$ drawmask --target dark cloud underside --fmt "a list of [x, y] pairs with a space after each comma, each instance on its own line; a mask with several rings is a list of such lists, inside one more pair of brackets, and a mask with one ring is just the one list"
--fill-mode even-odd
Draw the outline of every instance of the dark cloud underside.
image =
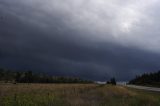
[[[154, 16], [160, 17], [160, 15], [155, 13], [157, 9], [155, 7], [158, 1], [154, 0], [153, 1], [149, 0], [146, 1], [140, 0], [140, 2], [145, 2], [145, 4], [141, 5], [137, 2], [132, 0], [128, 1], [123, 0], [124, 4], [117, 1], [119, 0], [107, 1], [103, 0], [100, 2], [93, 0], [88, 1], [80, 0], [75, 1], [71, 0], [61, 1], [51, 0], [42, 1], [38, 0], [30, 0], [26, 1], [22, 0], [0, 0], [0, 67], [4, 67], [18, 69], [31, 69], [37, 71], [49, 73], [54, 75], [65, 76], [76, 76], [88, 79], [99, 80], [106, 80], [113, 76], [120, 80], [128, 80], [132, 78], [137, 74], [155, 71], [160, 68], [159, 42], [159, 27]], [[114, 11], [119, 11], [115, 15]]]

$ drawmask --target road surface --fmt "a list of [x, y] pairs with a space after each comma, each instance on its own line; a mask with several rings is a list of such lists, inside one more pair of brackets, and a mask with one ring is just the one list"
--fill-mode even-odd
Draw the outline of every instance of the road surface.
[[160, 88], [152, 87], [139, 86], [135, 85], [124, 85], [131, 88], [133, 88], [145, 90], [151, 91], [160, 92]]
[[139, 89], [151, 91], [160, 92], [160, 88], [152, 87], [141, 86], [133, 85], [129, 85], [125, 82], [118, 82], [117, 85], [130, 87], [131, 88]]

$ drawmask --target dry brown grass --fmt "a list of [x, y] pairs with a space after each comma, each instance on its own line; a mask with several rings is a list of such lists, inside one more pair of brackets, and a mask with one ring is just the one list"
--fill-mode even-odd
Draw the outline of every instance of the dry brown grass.
[[112, 86], [110, 85], [102, 86], [94, 84], [0, 84], [0, 106], [14, 106], [13, 104], [15, 104], [15, 106], [22, 106], [25, 104], [25, 106], [116, 106], [114, 105], [123, 106], [156, 106], [160, 105], [160, 96], [153, 93], [150, 93], [139, 91], [134, 90], [119, 86]]

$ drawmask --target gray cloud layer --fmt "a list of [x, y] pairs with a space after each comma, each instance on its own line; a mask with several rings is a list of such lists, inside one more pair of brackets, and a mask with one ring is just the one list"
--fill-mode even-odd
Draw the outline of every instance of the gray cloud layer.
[[159, 0], [120, 0], [122, 1], [114, 0], [99, 0], [101, 1], [93, 0], [48, 0], [44, 1], [38, 0], [4, 0], [0, 0], [0, 67], [7, 67], [19, 69], [32, 69], [46, 72], [57, 75], [77, 76], [90, 79], [99, 80], [104, 80], [114, 76], [120, 80], [127, 80], [133, 77], [137, 74], [157, 70], [159, 69], [160, 65], [159, 61], [160, 57], [159, 52], [160, 52], [159, 39], [160, 41], [159, 32], [160, 25], [159, 22], [160, 15], [158, 14], [159, 6]]

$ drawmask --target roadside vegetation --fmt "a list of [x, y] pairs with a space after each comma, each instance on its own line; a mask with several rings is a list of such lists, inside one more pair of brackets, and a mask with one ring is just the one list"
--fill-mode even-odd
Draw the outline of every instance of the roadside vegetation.
[[8, 84], [4, 83], [6, 84], [0, 84], [0, 106], [160, 106], [160, 94], [158, 93], [151, 92], [133, 89], [120, 86], [108, 85], [88, 84]]
[[160, 87], [160, 71], [153, 73], [145, 73], [141, 75], [137, 76], [135, 77], [137, 78], [135, 78], [129, 82], [129, 84], [140, 85], [147, 86]]

